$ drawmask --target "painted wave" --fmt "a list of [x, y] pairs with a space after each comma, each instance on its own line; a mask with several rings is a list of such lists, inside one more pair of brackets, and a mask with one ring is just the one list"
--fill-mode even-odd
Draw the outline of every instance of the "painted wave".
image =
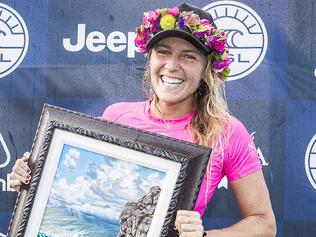
[[38, 237], [81, 237], [85, 236], [102, 237], [116, 237], [118, 233], [120, 228], [119, 223], [112, 220], [107, 220], [96, 216], [90, 215], [73, 210], [68, 209], [65, 207], [58, 206], [60, 207], [50, 207], [46, 209], [41, 225]]

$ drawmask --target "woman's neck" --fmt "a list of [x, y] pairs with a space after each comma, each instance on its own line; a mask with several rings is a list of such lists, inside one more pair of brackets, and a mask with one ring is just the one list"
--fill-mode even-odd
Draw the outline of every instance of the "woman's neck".
[[150, 112], [154, 115], [167, 120], [180, 118], [185, 116], [192, 112], [194, 109], [193, 101], [188, 102], [188, 101], [177, 103], [174, 104], [160, 101], [155, 98], [154, 97], [150, 105]]

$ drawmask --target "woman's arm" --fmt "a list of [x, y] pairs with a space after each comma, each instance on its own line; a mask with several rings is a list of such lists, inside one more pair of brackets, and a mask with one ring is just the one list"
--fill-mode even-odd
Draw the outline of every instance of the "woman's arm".
[[206, 231], [207, 236], [214, 237], [250, 237], [274, 237], [276, 234], [276, 226], [275, 217], [271, 205], [268, 190], [261, 170], [260, 170], [238, 180], [231, 182], [230, 185], [234, 193], [237, 202], [244, 218], [232, 226], [223, 229]]

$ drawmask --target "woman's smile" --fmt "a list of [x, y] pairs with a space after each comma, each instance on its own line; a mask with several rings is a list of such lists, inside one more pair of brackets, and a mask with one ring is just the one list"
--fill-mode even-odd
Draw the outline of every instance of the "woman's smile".
[[184, 80], [178, 78], [166, 76], [164, 75], [163, 74], [160, 78], [164, 85], [171, 87], [177, 87], [181, 85], [184, 81]]

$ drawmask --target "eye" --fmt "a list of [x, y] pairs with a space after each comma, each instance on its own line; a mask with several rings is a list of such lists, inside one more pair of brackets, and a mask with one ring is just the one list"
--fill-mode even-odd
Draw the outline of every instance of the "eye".
[[165, 55], [169, 55], [170, 54], [168, 50], [166, 49], [157, 49], [156, 52], [158, 54]]
[[184, 57], [186, 59], [190, 60], [194, 60], [197, 58], [193, 55], [189, 54], [184, 54], [183, 58]]

